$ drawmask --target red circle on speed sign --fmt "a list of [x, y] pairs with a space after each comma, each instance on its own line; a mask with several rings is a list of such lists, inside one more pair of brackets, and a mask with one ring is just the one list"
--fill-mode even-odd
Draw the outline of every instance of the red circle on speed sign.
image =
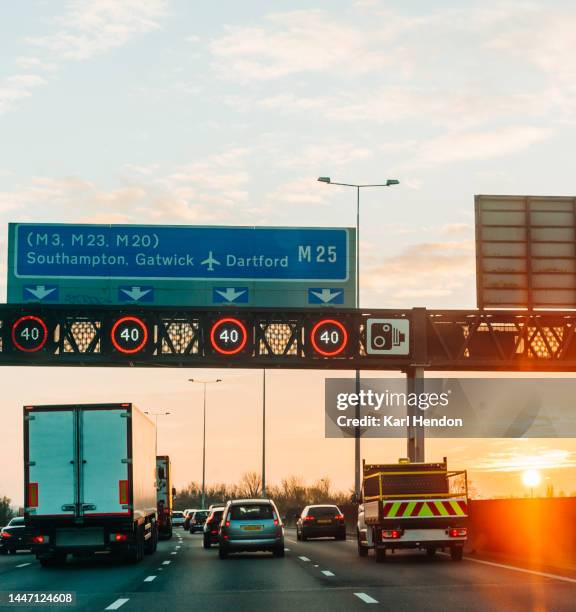
[[210, 333], [210, 340], [212, 348], [221, 354], [226, 355], [232, 355], [237, 354], [245, 348], [248, 338], [248, 333], [246, 327], [240, 320], [230, 317], [226, 317], [215, 322], [212, 327]]
[[317, 353], [326, 357], [330, 357], [338, 355], [343, 352], [347, 345], [348, 341], [348, 333], [345, 326], [339, 321], [332, 319], [324, 319], [316, 323], [312, 329], [310, 335], [310, 339], [312, 346]]
[[13, 323], [11, 334], [13, 344], [21, 351], [30, 353], [39, 351], [43, 348], [47, 341], [48, 337], [48, 329], [46, 323], [39, 317], [32, 315], [27, 315], [21, 317]]
[[126, 316], [117, 320], [114, 324], [111, 330], [111, 340], [114, 347], [120, 352], [126, 354], [133, 354], [139, 352], [145, 347], [148, 340], [148, 330], [146, 325], [140, 318], [133, 316]]

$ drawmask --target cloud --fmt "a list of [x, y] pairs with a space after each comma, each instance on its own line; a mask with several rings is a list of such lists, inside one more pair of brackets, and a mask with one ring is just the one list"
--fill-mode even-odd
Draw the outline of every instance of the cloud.
[[[411, 245], [401, 253], [376, 262], [374, 256], [362, 257], [362, 261], [369, 263], [362, 274], [362, 286], [381, 295], [385, 295], [387, 300], [395, 305], [410, 299], [417, 299], [423, 302], [427, 298], [434, 298], [455, 295], [473, 286], [475, 267], [474, 240], [458, 241], [428, 242]], [[370, 249], [370, 253], [374, 253], [375, 249]]]
[[505, 128], [488, 131], [453, 131], [432, 139], [423, 142], [416, 152], [414, 158], [407, 163], [403, 168], [414, 168], [427, 167], [471, 160], [485, 159], [509, 155], [523, 151], [551, 137], [553, 133], [552, 129], [533, 126], [511, 126]]
[[14, 103], [19, 100], [30, 97], [34, 89], [45, 83], [43, 78], [34, 74], [16, 74], [4, 79], [0, 84], [0, 115], [11, 109]]
[[137, 36], [160, 28], [160, 19], [167, 14], [167, 4], [165, 0], [95, 0], [73, 0], [68, 3], [68, 11], [56, 21], [60, 28], [52, 35], [28, 39], [31, 44], [44, 48], [58, 58], [78, 60], [84, 60], [124, 45]]
[[341, 74], [352, 75], [364, 74], [393, 66], [398, 70], [401, 59], [392, 47], [383, 52], [382, 45], [393, 41], [400, 33], [414, 26], [418, 20], [403, 17], [398, 14], [390, 14], [388, 22], [383, 20], [377, 27], [360, 28], [334, 18], [326, 12], [318, 10], [298, 10], [289, 12], [269, 14], [259, 26], [227, 26], [225, 35], [210, 42], [209, 49], [214, 58], [214, 67], [222, 77], [233, 80], [268, 80], [304, 72], [322, 72], [337, 71]]
[[71, 0], [67, 4], [67, 10], [64, 15], [56, 20], [58, 28], [55, 33], [43, 37], [29, 38], [25, 42], [43, 53], [41, 60], [36, 54], [19, 56], [15, 61], [19, 69], [28, 72], [15, 74], [0, 82], [0, 115], [12, 109], [16, 101], [30, 97], [33, 89], [46, 83], [45, 79], [39, 76], [37, 72], [49, 73], [55, 71], [61, 63], [67, 60], [85, 60], [126, 44], [135, 37], [159, 28], [161, 18], [167, 14], [167, 0]]
[[493, 451], [483, 458], [474, 466], [478, 471], [497, 472], [510, 472], [521, 471], [527, 469], [552, 469], [569, 468], [574, 469], [576, 466], [576, 452], [567, 450], [542, 448], [538, 449], [533, 449], [527, 453], [521, 446], [517, 446], [501, 451]]
[[313, 177], [304, 177], [283, 183], [276, 189], [266, 196], [266, 200], [273, 209], [279, 204], [284, 204], [307, 205], [313, 204], [318, 205], [324, 205], [328, 203], [330, 195], [324, 185], [319, 185]]
[[0, 191], [0, 212], [13, 214], [18, 209], [20, 221], [32, 220], [45, 221], [64, 220], [71, 222], [133, 222], [174, 223], [231, 221], [242, 214], [241, 207], [245, 206], [248, 199], [247, 186], [250, 182], [250, 175], [246, 167], [249, 150], [232, 147], [220, 153], [206, 157], [203, 161], [175, 167], [163, 174], [157, 166], [143, 167], [126, 166], [119, 186], [104, 186], [83, 177], [34, 177], [28, 184], [9, 191]]
[[355, 162], [367, 160], [373, 158], [375, 153], [373, 149], [358, 146], [348, 142], [330, 140], [308, 145], [292, 155], [282, 155], [278, 163], [282, 166], [287, 167], [295, 167], [302, 166], [313, 169], [330, 168], [346, 166]]

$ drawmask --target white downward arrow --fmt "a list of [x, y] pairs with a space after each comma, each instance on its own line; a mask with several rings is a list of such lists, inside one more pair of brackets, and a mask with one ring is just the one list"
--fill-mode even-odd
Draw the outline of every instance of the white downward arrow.
[[225, 292], [221, 290], [216, 290], [217, 293], [223, 297], [226, 301], [231, 302], [235, 301], [241, 295], [247, 291], [245, 290], [241, 290], [237, 291], [233, 288], [226, 288]]
[[144, 296], [152, 290], [148, 289], [142, 290], [142, 287], [134, 286], [129, 289], [122, 289], [123, 292], [134, 301], [138, 301]]
[[320, 291], [312, 291], [310, 292], [323, 302], [326, 303], [331, 301], [341, 293], [341, 290], [337, 290], [333, 292], [329, 288], [325, 288]]
[[35, 297], [40, 300], [42, 300], [51, 293], [57, 289], [53, 288], [47, 289], [44, 285], [39, 285], [34, 288], [27, 287], [27, 290]]

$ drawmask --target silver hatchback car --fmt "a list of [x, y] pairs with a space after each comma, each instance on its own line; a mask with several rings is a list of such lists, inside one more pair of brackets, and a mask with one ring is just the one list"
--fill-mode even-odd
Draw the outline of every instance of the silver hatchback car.
[[244, 499], [229, 501], [226, 506], [223, 515], [219, 535], [219, 555], [221, 559], [227, 558], [229, 553], [234, 552], [263, 550], [273, 552], [275, 557], [284, 557], [284, 529], [278, 509], [272, 500], [266, 499]]

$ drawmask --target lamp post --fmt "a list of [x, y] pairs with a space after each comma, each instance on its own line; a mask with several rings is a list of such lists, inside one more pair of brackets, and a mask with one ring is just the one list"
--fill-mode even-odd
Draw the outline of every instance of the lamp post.
[[[347, 183], [333, 182], [330, 177], [318, 177], [317, 181], [333, 185], [351, 187], [356, 189], [356, 307], [360, 308], [360, 190], [364, 188], [372, 188], [387, 187], [399, 184], [399, 181], [395, 179], [387, 179], [384, 183], [378, 184], [351, 184]], [[360, 456], [360, 427], [355, 427], [355, 482], [354, 489], [357, 499], [360, 495], [360, 467], [361, 463]], [[356, 393], [360, 393], [360, 371], [356, 369]], [[355, 417], [360, 419], [360, 406], [357, 404]]]
[[201, 503], [202, 508], [205, 508], [205, 478], [206, 452], [206, 389], [207, 385], [222, 382], [222, 379], [207, 380], [189, 379], [189, 382], [201, 384], [203, 385], [203, 440], [202, 463], [202, 480]]
[[155, 418], [155, 443], [156, 455], [158, 455], [158, 417], [170, 415], [170, 412], [153, 412], [145, 411], [144, 414], [146, 414]]

